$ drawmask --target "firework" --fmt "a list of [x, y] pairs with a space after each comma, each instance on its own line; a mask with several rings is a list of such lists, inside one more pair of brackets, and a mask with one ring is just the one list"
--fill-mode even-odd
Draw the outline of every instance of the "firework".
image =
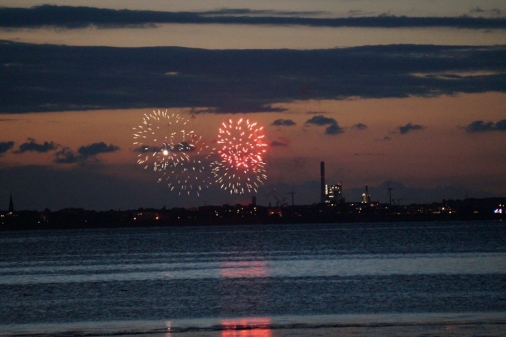
[[230, 194], [241, 194], [252, 191], [256, 192], [260, 184], [263, 184], [267, 177], [265, 173], [265, 165], [263, 158], [266, 151], [267, 145], [264, 140], [263, 127], [259, 127], [257, 123], [242, 119], [235, 121], [229, 119], [228, 123], [223, 123], [219, 130], [217, 141], [220, 146], [217, 151], [220, 159], [214, 163], [213, 172], [216, 177], [216, 181], [222, 189], [229, 191]]
[[146, 169], [150, 168], [162, 176], [158, 178], [158, 182], [166, 182], [171, 191], [189, 194], [194, 189], [198, 195], [203, 187], [208, 187], [212, 174], [210, 168], [205, 168], [202, 160], [206, 160], [212, 154], [212, 150], [192, 131], [186, 131], [185, 128], [190, 120], [175, 114], [170, 114], [165, 111], [157, 110], [150, 114], [145, 114], [141, 125], [133, 128], [134, 145], [138, 146], [140, 153], [137, 158], [137, 163]]
[[191, 135], [188, 145], [184, 147], [191, 150], [191, 157], [187, 160], [183, 160], [171, 163], [172, 165], [165, 166], [162, 172], [162, 176], [158, 180], [159, 183], [166, 182], [171, 191], [176, 191], [180, 194], [184, 193], [189, 195], [192, 190], [199, 196], [202, 189], [210, 187], [212, 179], [212, 169], [209, 163], [211, 157], [214, 153], [212, 149], [202, 141], [201, 137]]
[[[133, 144], [138, 146], [140, 153], [137, 159], [137, 163], [141, 165], [146, 169], [152, 164], [155, 171], [160, 171], [167, 167], [189, 159], [187, 152], [191, 151], [190, 145], [185, 140], [188, 134], [183, 127], [188, 123], [188, 119], [185, 119], [176, 114], [169, 114], [165, 111], [157, 110], [150, 114], [145, 114], [141, 125], [133, 128], [134, 132], [133, 136], [134, 140]], [[191, 130], [189, 134], [194, 133]]]

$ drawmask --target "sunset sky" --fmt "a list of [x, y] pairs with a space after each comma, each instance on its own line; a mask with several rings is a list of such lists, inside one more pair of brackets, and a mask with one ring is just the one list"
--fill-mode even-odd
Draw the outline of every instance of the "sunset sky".
[[[273, 201], [273, 189], [290, 204], [292, 190], [296, 204], [319, 203], [320, 162], [325, 160], [327, 184], [342, 182], [346, 201], [358, 201], [366, 183], [373, 201], [387, 202], [387, 187], [393, 187], [392, 198], [401, 204], [506, 195], [506, 1], [494, 0], [385, 0], [245, 1], [239, 0], [149, 1], [16, 1], [0, 0], [0, 210], [7, 208], [11, 192], [17, 210], [77, 207], [99, 210], [174, 207], [249, 203], [254, 194], [261, 206]], [[264, 159], [267, 178], [256, 193], [230, 194], [214, 182], [197, 195], [172, 192], [165, 181], [156, 183], [160, 174], [137, 164], [138, 148], [134, 143], [133, 132], [152, 111], [162, 110], [189, 120], [185, 130], [196, 132], [211, 148], [218, 149], [218, 130], [223, 122], [244, 118], [263, 126], [267, 147]], [[201, 159], [212, 163], [215, 154]]]

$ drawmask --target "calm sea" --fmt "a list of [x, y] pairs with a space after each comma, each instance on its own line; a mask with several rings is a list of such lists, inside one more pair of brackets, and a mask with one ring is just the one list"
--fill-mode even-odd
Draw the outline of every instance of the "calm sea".
[[67, 230], [0, 232], [0, 336], [32, 335], [43, 336], [219, 336], [223, 337], [340, 336], [506, 336], [506, 222], [428, 222], [423, 223], [389, 223], [241, 226]]

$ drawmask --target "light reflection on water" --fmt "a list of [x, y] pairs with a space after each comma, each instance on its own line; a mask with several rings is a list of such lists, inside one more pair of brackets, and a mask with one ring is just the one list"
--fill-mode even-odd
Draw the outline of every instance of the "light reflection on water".
[[48, 283], [134, 281], [144, 280], [222, 278], [244, 278], [267, 277], [281, 278], [292, 277], [350, 276], [367, 275], [407, 275], [440, 274], [450, 275], [463, 274], [500, 274], [505, 273], [506, 253], [482, 253], [478, 254], [442, 254], [427, 256], [416, 255], [412, 258], [408, 255], [390, 257], [378, 255], [365, 257], [357, 256], [337, 256], [333, 259], [328, 258], [324, 259], [282, 260], [262, 261], [233, 261], [190, 263], [173, 263], [117, 264], [90, 266], [81, 266], [77, 265], [60, 267], [49, 266], [25, 267], [16, 268], [12, 267], [0, 269], [0, 284], [29, 284]]
[[241, 278], [246, 277], [250, 278], [255, 277], [268, 277], [272, 275], [270, 268], [267, 262], [263, 261], [243, 261], [237, 262], [223, 262], [219, 263], [220, 272], [220, 276], [224, 278]]
[[[56, 334], [71, 331], [73, 335], [130, 333], [150, 336], [250, 337], [314, 336], [315, 330], [322, 336], [473, 336], [481, 330], [497, 331], [506, 326], [506, 299], [504, 289], [506, 282], [506, 227], [497, 223], [455, 224], [365, 224], [228, 227], [216, 228], [174, 228], [6, 233], [0, 239], [0, 336], [19, 334]], [[488, 336], [502, 336], [491, 332]]]
[[221, 323], [223, 329], [220, 336], [223, 337], [272, 337], [272, 331], [270, 328], [271, 322], [271, 318], [242, 318], [244, 319], [224, 320]]

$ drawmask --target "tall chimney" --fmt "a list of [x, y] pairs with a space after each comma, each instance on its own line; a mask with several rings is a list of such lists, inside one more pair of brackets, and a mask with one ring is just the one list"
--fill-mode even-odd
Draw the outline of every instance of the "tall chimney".
[[320, 165], [321, 177], [321, 203], [325, 203], [325, 166], [324, 161], [321, 161]]
[[12, 214], [14, 212], [14, 208], [12, 196], [12, 193], [10, 193], [9, 207], [8, 212]]

